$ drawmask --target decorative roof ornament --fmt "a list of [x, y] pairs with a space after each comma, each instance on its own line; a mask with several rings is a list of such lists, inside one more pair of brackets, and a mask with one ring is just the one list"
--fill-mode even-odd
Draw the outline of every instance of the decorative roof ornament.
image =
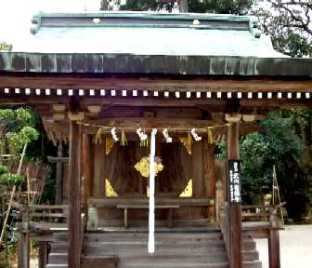
[[261, 31], [259, 22], [257, 18], [255, 17], [251, 17], [250, 20], [250, 31], [255, 38], [260, 38], [261, 36]]

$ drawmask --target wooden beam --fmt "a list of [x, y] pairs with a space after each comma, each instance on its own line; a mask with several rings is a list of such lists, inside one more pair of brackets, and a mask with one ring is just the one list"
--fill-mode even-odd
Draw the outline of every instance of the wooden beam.
[[74, 121], [70, 121], [69, 126], [69, 159], [70, 157], [69, 166], [69, 185], [70, 189], [69, 194], [69, 209], [68, 228], [69, 232], [68, 263], [68, 268], [80, 268], [81, 246], [81, 195], [80, 188], [81, 190], [80, 175], [80, 126]]
[[[229, 236], [229, 250], [230, 268], [242, 268], [242, 244], [241, 221], [241, 206], [240, 202], [234, 202], [231, 200], [230, 178], [229, 171], [228, 173], [226, 187], [227, 185], [227, 199], [229, 206], [229, 221], [230, 225]], [[239, 152], [239, 121], [235, 122], [232, 120], [228, 128], [227, 139], [227, 156], [229, 161], [238, 160], [240, 159]], [[233, 119], [232, 115], [231, 119]], [[236, 118], [239, 119], [239, 117]]]
[[34, 75], [30, 74], [24, 75], [16, 75], [2, 74], [0, 82], [0, 87], [27, 88], [66, 88], [73, 89], [77, 88], [94, 89], [96, 90], [105, 88], [122, 90], [128, 88], [133, 89], [144, 90], [175, 91], [191, 91], [202, 90], [221, 91], [225, 92], [228, 90], [245, 92], [250, 91], [256, 92], [260, 91], [264, 92], [287, 91], [293, 92], [294, 91], [311, 91], [312, 87], [312, 80], [285, 80], [270, 78], [231, 79], [225, 78], [212, 78], [192, 77], [184, 76], [183, 78], [167, 77], [142, 76], [132, 77], [123, 76], [117, 77], [110, 76], [104, 77], [88, 76], [81, 74], [77, 75], [73, 74], [63, 75]]

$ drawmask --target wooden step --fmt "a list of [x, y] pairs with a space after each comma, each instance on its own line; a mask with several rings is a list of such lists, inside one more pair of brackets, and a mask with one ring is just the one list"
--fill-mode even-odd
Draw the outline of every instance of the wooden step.
[[257, 250], [249, 250], [245, 251], [242, 251], [243, 260], [246, 261], [252, 261], [259, 260], [259, 254]]
[[221, 263], [201, 263], [193, 262], [184, 263], [178, 262], [180, 263], [135, 263], [123, 264], [118, 267], [121, 268], [229, 268], [229, 264], [227, 262]]
[[[206, 240], [219, 240], [223, 239], [222, 233], [165, 233], [156, 233], [155, 235], [156, 241], [171, 240], [183, 240], [187, 241]], [[115, 241], [124, 240], [128, 241], [147, 240], [149, 234], [145, 233], [108, 233], [92, 234], [93, 233], [85, 235], [85, 241], [91, 242], [104, 241]]]
[[161, 263], [166, 264], [187, 263], [191, 262], [192, 263], [223, 263], [227, 262], [227, 257], [225, 253], [218, 253], [220, 254], [216, 254], [207, 256], [183, 256], [179, 255], [173, 256], [175, 255], [169, 256], [158, 256], [160, 255], [152, 256], [133, 256], [123, 257], [120, 261], [121, 264], [142, 263]]
[[51, 252], [49, 255], [48, 259], [48, 263], [59, 264], [63, 264], [67, 263], [68, 259], [68, 255], [67, 252]]
[[243, 268], [262, 268], [262, 262], [258, 260], [256, 261], [244, 261], [243, 264]]
[[46, 268], [68, 268], [68, 265], [66, 264], [47, 264]]

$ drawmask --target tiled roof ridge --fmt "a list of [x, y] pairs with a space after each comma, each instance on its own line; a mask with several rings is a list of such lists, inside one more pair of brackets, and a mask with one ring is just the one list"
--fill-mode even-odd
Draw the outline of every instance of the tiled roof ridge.
[[239, 30], [250, 31], [255, 37], [259, 37], [258, 24], [254, 16], [247, 16], [223, 14], [199, 13], [169, 13], [147, 12], [115, 11], [102, 11], [100, 12], [84, 12], [62, 13], [45, 13], [41, 12], [35, 15], [32, 20], [33, 25], [32, 29], [32, 33], [36, 34], [40, 29], [42, 27], [123, 27], [170, 28], [185, 28], [204, 29]]

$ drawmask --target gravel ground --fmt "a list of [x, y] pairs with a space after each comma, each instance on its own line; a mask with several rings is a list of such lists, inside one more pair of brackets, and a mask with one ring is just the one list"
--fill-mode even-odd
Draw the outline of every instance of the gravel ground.
[[[312, 268], [312, 225], [289, 225], [291, 226], [286, 226], [284, 230], [280, 232], [281, 254], [281, 268]], [[257, 240], [257, 247], [259, 251], [261, 259], [263, 263], [263, 268], [268, 268], [267, 243], [265, 239], [261, 240]]]

